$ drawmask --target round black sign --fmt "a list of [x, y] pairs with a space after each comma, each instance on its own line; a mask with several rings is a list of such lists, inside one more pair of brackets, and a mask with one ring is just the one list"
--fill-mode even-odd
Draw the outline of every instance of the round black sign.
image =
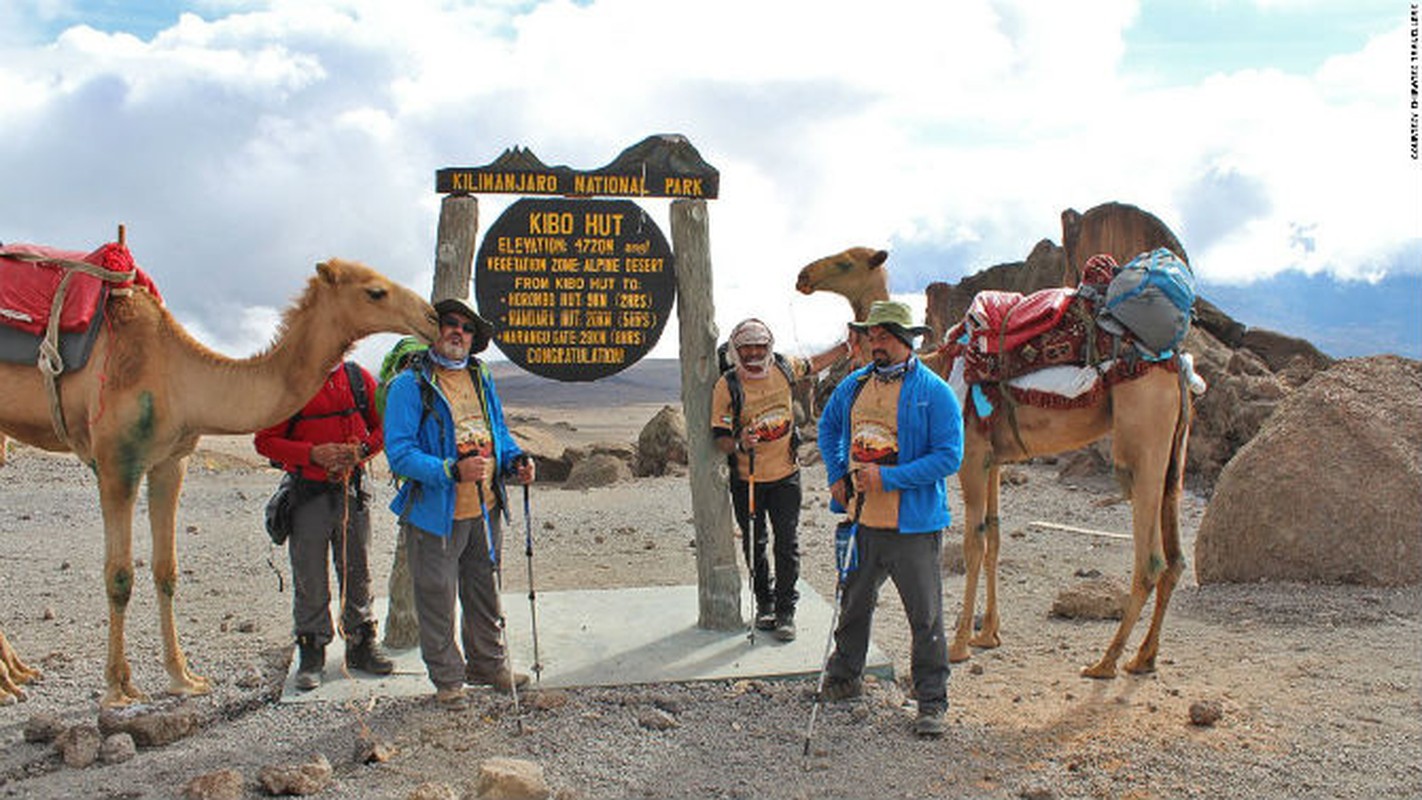
[[629, 200], [522, 199], [510, 206], [489, 229], [479, 249], [475, 266], [476, 297], [479, 313], [496, 324], [495, 343], [510, 360], [532, 373], [562, 381], [590, 381], [610, 376], [640, 360], [656, 344], [673, 307], [676, 287], [672, 251], [650, 215]]

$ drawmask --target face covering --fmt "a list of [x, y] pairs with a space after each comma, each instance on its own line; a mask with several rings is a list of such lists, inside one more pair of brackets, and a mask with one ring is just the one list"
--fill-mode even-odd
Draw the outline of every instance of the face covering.
[[[735, 366], [739, 367], [743, 376], [750, 379], [759, 379], [768, 376], [773, 357], [773, 335], [765, 324], [753, 318], [745, 320], [737, 325], [730, 335], [730, 356]], [[765, 356], [753, 361], [742, 361], [739, 352], [739, 348], [748, 345], [766, 345]]]

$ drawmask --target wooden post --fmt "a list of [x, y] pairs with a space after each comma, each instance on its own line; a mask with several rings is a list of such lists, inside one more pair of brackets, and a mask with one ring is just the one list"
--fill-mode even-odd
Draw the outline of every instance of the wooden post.
[[[454, 297], [471, 298], [472, 265], [478, 229], [478, 199], [468, 195], [447, 195], [442, 200], [437, 236], [436, 262], [431, 302]], [[403, 531], [399, 529], [388, 589], [389, 596], [383, 645], [392, 649], [406, 649], [418, 645], [419, 627], [414, 605], [413, 585], [406, 554], [406, 543]]]
[[677, 311], [680, 335], [681, 391], [688, 438], [689, 477], [691, 486], [698, 572], [699, 627], [714, 630], [736, 630], [744, 626], [740, 611], [741, 582], [735, 550], [725, 457], [714, 447], [709, 426], [712, 387], [719, 376], [716, 351], [718, 333], [715, 326], [707, 208], [704, 200], [678, 200], [672, 202], [670, 216], [677, 285]]

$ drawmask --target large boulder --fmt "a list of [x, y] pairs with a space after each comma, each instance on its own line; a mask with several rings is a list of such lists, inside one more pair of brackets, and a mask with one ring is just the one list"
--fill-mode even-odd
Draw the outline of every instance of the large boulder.
[[632, 471], [639, 476], [657, 476], [666, 474], [671, 465], [687, 466], [689, 462], [686, 420], [680, 406], [665, 405], [643, 428], [638, 437], [636, 460]]
[[1195, 546], [1195, 569], [1199, 583], [1276, 580], [1377, 585], [1422, 583], [1422, 537], [1418, 536], [1417, 521], [1422, 518], [1422, 375], [1422, 362], [1389, 355], [1340, 361], [1282, 400], [1256, 436], [1224, 467], [1199, 528]]

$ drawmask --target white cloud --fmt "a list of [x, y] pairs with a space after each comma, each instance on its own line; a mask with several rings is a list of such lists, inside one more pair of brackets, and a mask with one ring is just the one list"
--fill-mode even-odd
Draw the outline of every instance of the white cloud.
[[[918, 254], [890, 260], [906, 292], [1026, 255], [1040, 238], [1060, 239], [1059, 212], [1117, 199], [1150, 209], [1179, 232], [1204, 279], [1240, 282], [1288, 269], [1356, 276], [1375, 274], [1418, 238], [1417, 162], [1408, 158], [1404, 21], [1357, 52], [1338, 52], [1312, 75], [1265, 69], [1218, 73], [1192, 86], [1166, 86], [1120, 68], [1127, 34], [1143, 10], [1130, 0], [1064, 4], [974, 0], [951, 4], [897, 0], [881, 3], [624, 0], [454, 3], [441, 0], [271, 0], [262, 4], [207, 2], [149, 39], [74, 26], [52, 41], [25, 47], [0, 37], [0, 170], [31, 191], [0, 199], [0, 237], [86, 249], [109, 237], [116, 222], [129, 222], [135, 254], [155, 273], [182, 318], [205, 320], [207, 340], [246, 354], [266, 343], [259, 330], [220, 304], [273, 309], [295, 294], [315, 261], [333, 255], [361, 259], [418, 288], [429, 285], [440, 198], [432, 190], [436, 168], [484, 164], [512, 145], [527, 146], [547, 162], [592, 169], [650, 133], [683, 132], [722, 173], [722, 197], [709, 205], [720, 327], [752, 314], [766, 317], [787, 341], [827, 344], [841, 333], [842, 300], [793, 294], [794, 274], [811, 259], [860, 243]], [[509, 198], [485, 197], [480, 214], [486, 230]], [[674, 324], [656, 354], [675, 352]], [[665, 203], [651, 204], [667, 235]], [[32, 2], [28, 22], [46, 9]]]

